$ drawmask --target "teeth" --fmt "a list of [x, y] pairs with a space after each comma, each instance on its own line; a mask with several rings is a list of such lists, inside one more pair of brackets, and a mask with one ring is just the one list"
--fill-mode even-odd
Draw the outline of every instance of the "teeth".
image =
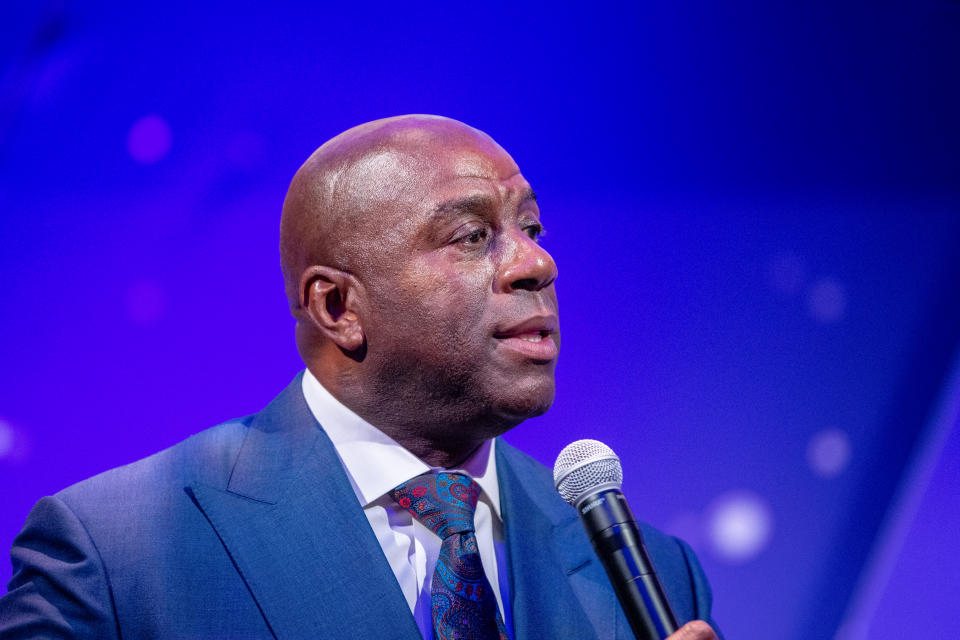
[[538, 342], [542, 341], [543, 337], [540, 333], [536, 334], [528, 334], [517, 336], [526, 341], [538, 343]]

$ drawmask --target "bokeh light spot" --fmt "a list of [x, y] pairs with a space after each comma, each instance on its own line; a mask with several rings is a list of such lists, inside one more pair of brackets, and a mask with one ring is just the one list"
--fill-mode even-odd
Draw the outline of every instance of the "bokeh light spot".
[[135, 121], [128, 132], [127, 141], [127, 148], [130, 155], [135, 161], [144, 164], [153, 164], [162, 159], [170, 150], [172, 143], [172, 134], [169, 124], [161, 117], [157, 115], [147, 115]]
[[842, 319], [846, 312], [847, 300], [845, 289], [840, 283], [830, 278], [825, 278], [814, 283], [808, 291], [807, 302], [808, 312], [813, 319], [824, 324], [834, 323]]
[[4, 420], [0, 419], [0, 458], [4, 458], [13, 451], [15, 442], [15, 433], [12, 426]]
[[128, 290], [126, 297], [126, 307], [127, 315], [134, 324], [141, 326], [151, 326], [157, 324], [164, 314], [166, 309], [166, 296], [164, 291], [157, 283], [147, 280], [134, 283]]
[[816, 434], [810, 439], [807, 449], [807, 460], [810, 467], [816, 475], [826, 478], [834, 477], [841, 473], [848, 465], [851, 454], [851, 446], [849, 438], [845, 432], [839, 429], [832, 428], [821, 431]]
[[772, 534], [773, 520], [771, 509], [765, 501], [754, 493], [742, 490], [724, 493], [715, 500], [709, 511], [709, 530], [710, 540], [713, 550], [720, 559], [735, 563], [749, 560], [761, 552], [768, 544]]

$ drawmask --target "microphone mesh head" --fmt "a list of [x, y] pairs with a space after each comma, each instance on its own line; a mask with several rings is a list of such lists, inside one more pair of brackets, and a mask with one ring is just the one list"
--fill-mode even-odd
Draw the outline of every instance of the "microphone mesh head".
[[561, 496], [571, 505], [575, 505], [580, 497], [595, 487], [606, 484], [619, 488], [622, 483], [622, 468], [618, 457], [608, 446], [601, 442], [589, 439], [582, 439], [567, 445], [559, 454], [554, 467], [554, 483]]

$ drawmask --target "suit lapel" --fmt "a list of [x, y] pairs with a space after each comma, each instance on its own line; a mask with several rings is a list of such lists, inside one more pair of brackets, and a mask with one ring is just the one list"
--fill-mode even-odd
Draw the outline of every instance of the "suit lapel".
[[187, 489], [218, 534], [277, 639], [313, 637], [374, 637], [388, 639], [416, 639], [420, 636], [405, 599], [354, 494], [331, 442], [319, 427], [303, 398], [298, 375], [287, 389], [253, 419], [225, 490], [196, 482]]
[[574, 509], [564, 503], [553, 487], [549, 472], [540, 465], [499, 439], [496, 448], [498, 476], [510, 569], [513, 619], [516, 640], [543, 638], [616, 638], [618, 633], [625, 637], [628, 629], [602, 566], [596, 556]]

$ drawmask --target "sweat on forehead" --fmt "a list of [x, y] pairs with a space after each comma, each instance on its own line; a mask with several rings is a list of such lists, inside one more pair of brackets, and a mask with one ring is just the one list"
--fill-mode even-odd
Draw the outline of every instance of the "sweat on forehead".
[[364, 123], [341, 133], [318, 148], [300, 168], [292, 180], [284, 202], [280, 233], [280, 253], [287, 294], [293, 309], [298, 305], [300, 273], [310, 265], [321, 264], [348, 271], [363, 257], [355, 237], [357, 216], [369, 215], [377, 202], [396, 201], [403, 197], [406, 186], [431, 174], [431, 169], [443, 157], [450, 158], [451, 152], [476, 158], [494, 158], [509, 165], [511, 171], [517, 170], [508, 154], [488, 135], [456, 120], [434, 115], [405, 115]]

